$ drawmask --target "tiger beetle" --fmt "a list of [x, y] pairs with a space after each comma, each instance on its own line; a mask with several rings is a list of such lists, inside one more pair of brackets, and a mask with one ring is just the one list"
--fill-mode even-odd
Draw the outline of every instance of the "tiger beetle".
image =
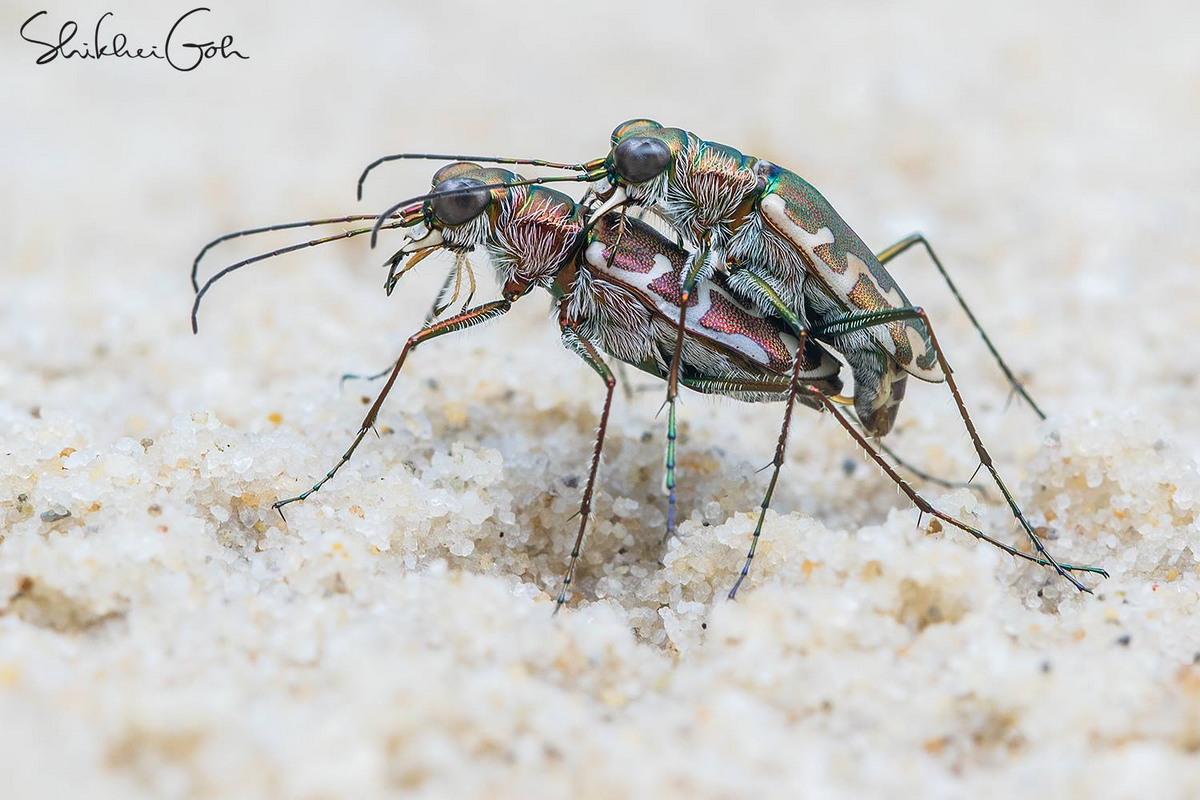
[[[929, 382], [946, 382], [982, 467], [986, 468], [1033, 547], [1054, 571], [1081, 591], [1091, 592], [1049, 554], [998, 472], [975, 427], [925, 311], [911, 303], [884, 265], [913, 246], [922, 245], [1016, 392], [1044, 419], [1042, 412], [1005, 363], [923, 235], [915, 233], [875, 255], [815, 188], [796, 174], [770, 162], [644, 118], [619, 124], [611, 136], [608, 155], [578, 164], [520, 161], [579, 172], [579, 178], [593, 181], [593, 190], [602, 203], [593, 213], [602, 218], [608, 211], [633, 206], [651, 210], [693, 246], [679, 286], [681, 316], [699, 286], [721, 274], [733, 294], [768, 315], [781, 319], [797, 333], [804, 331], [845, 358], [854, 378], [854, 409], [868, 436], [878, 439], [891, 430], [910, 375]], [[676, 406], [684, 338], [680, 325], [666, 379], [668, 534], [674, 532]], [[746, 576], [757, 545], [756, 533], [740, 577]], [[403, 154], [376, 160], [361, 177], [382, 162], [421, 155]]]
[[[473, 306], [440, 320], [448, 285], [460, 285], [470, 263], [461, 257], [439, 294], [431, 319], [407, 341], [348, 449], [330, 471], [304, 493], [275, 502], [276, 510], [316, 493], [351, 457], [374, 423], [410, 352], [425, 341], [478, 325], [503, 314], [536, 286], [547, 290], [556, 302], [563, 345], [577, 355], [604, 381], [606, 392], [579, 512], [580, 522], [554, 609], [566, 603], [582, 549], [616, 381], [601, 352], [665, 381], [675, 367], [679, 383], [693, 390], [752, 402], [785, 401], [785, 411], [772, 464], [773, 472], [760, 507], [754, 538], [759, 537], [782, 464], [794, 403], [830, 412], [919, 509], [1015, 556], [1048, 567], [1054, 562], [1014, 548], [931, 506], [904, 480], [838, 408], [851, 400], [841, 397], [840, 363], [820, 341], [877, 323], [877, 319], [840, 318], [809, 330], [740, 300], [725, 274], [716, 273], [694, 287], [685, 306], [680, 288], [692, 254], [651, 227], [624, 214], [597, 212], [542, 184], [559, 178], [526, 179], [508, 170], [458, 162], [437, 171], [429, 193], [400, 202], [379, 216], [357, 215], [255, 228], [222, 236], [202, 248], [193, 266], [193, 329], [201, 300], [216, 280], [244, 266], [301, 249], [370, 233], [373, 246], [380, 231], [398, 229], [414, 231], [385, 263], [390, 269], [384, 286], [389, 294], [408, 270], [431, 253], [444, 249], [461, 256], [482, 248], [493, 262], [502, 299]], [[265, 232], [368, 220], [375, 223], [271, 251], [225, 267], [201, 287], [195, 279], [200, 261], [212, 247], [226, 240]], [[1062, 569], [1101, 572], [1095, 568], [1064, 565]], [[748, 561], [732, 592], [747, 573]]]
[[[647, 119], [625, 121], [612, 132], [610, 154], [584, 166], [587, 171], [603, 171], [606, 184], [597, 213], [630, 204], [651, 208], [665, 218], [673, 228], [698, 246], [684, 273], [680, 291], [684, 300], [705, 280], [722, 271], [737, 296], [797, 328], [818, 328], [817, 338], [845, 358], [854, 376], [854, 408], [868, 435], [879, 439], [891, 430], [910, 375], [929, 382], [946, 382], [975, 450], [1035, 550], [1061, 576], [1083, 592], [1091, 591], [1051, 556], [1014, 499], [977, 432], [927, 314], [909, 300], [883, 265], [912, 246], [922, 244], [1016, 391], [1044, 418], [983, 331], [927, 240], [914, 233], [876, 256], [814, 187], [798, 175], [775, 164]], [[678, 340], [667, 380], [668, 428], [668, 485], [673, 484], [678, 355], [682, 343]], [[746, 568], [754, 557], [756, 539], [747, 555]]]

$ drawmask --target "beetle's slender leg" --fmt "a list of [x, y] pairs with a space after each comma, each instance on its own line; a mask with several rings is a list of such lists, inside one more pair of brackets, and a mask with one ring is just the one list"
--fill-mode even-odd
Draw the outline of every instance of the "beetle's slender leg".
[[[760, 303], [771, 307], [774, 312], [788, 323], [799, 336], [802, 329], [802, 323], [768, 283], [752, 271], [746, 270], [739, 273], [749, 288], [753, 288]], [[878, 442], [877, 446], [900, 466], [921, 479], [948, 488], [971, 488], [983, 491], [981, 487], [972, 486], [969, 481], [964, 483], [945, 480], [929, 474], [913, 466], [882, 442]]]
[[734, 599], [738, 590], [749, 572], [761, 534], [767, 511], [784, 461], [786, 444], [794, 404], [798, 395], [805, 349], [809, 333], [807, 327], [767, 283], [751, 271], [743, 273], [750, 283], [758, 289], [762, 297], [791, 328], [798, 338], [797, 348], [793, 361], [793, 367], [786, 397], [784, 416], [772, 464], [773, 472], [761, 505], [751, 544], [742, 569], [728, 595], [729, 599]]
[[675, 520], [677, 499], [676, 494], [676, 445], [677, 437], [676, 414], [676, 404], [672, 398], [668, 403], [668, 414], [667, 447], [664, 462], [664, 486], [668, 495], [667, 529], [664, 537], [664, 541], [668, 540], [675, 535], [676, 525]]
[[922, 245], [954, 297], [965, 313], [1015, 392], [1021, 396], [1041, 419], [1046, 419], [1046, 415], [1035, 402], [1001, 356], [988, 335], [957, 288], [927, 239], [922, 233], [917, 232], [909, 235], [877, 254], [877, 258], [881, 264], [885, 264], [917, 244]]
[[[798, 335], [804, 330], [802, 323], [768, 283], [752, 271], [747, 270], [739, 273], [749, 288], [753, 288], [760, 303], [771, 306], [772, 310], [789, 324]], [[972, 486], [969, 481], [964, 483], [948, 481], [926, 473], [911, 464], [897, 454], [881, 440], [875, 444], [901, 467], [911, 472], [920, 479], [948, 488], [970, 488], [983, 491], [982, 487]], [[851, 410], [851, 415], [856, 417]]]
[[798, 339], [798, 345], [794, 358], [791, 378], [785, 404], [784, 415], [772, 463], [773, 471], [761, 504], [759, 514], [742, 570], [728, 594], [729, 599], [734, 599], [738, 590], [748, 573], [755, 554], [767, 513], [785, 458], [786, 443], [796, 399], [799, 389], [808, 331], [797, 322], [795, 326]]
[[342, 466], [348, 462], [368, 431], [372, 429], [380, 409], [395, 382], [408, 354], [424, 341], [474, 326], [507, 312], [511, 307], [511, 302], [506, 299], [483, 304], [467, 311], [422, 329], [409, 338], [395, 364], [387, 381], [365, 417], [358, 433], [347, 450], [335, 466], [311, 488], [301, 494], [275, 502], [272, 507], [278, 510], [290, 503], [303, 500], [320, 489]]
[[627, 223], [627, 206], [622, 206], [620, 210], [619, 225], [616, 240], [612, 247], [608, 248], [609, 254], [607, 261], [607, 268], [611, 270], [625, 234]]
[[613, 397], [616, 379], [595, 347], [579, 335], [575, 324], [566, 318], [566, 302], [560, 306], [560, 323], [563, 343], [565, 347], [578, 355], [605, 383], [606, 395], [598, 427], [589, 474], [578, 515], [580, 519], [578, 531], [572, 549], [567, 569], [562, 580], [561, 589], [556, 599], [555, 613], [565, 604], [573, 579], [582, 547], [591, 508], [591, 504]]
[[[452, 287], [457, 291], [460, 281], [458, 264], [448, 272], [436, 296], [433, 304], [426, 315], [423, 327], [429, 327], [445, 308], [454, 303], [454, 299], [444, 303], [446, 297], [450, 292]], [[347, 373], [342, 375], [339, 381], [339, 389], [349, 380], [364, 380], [370, 382], [377, 380], [389, 374], [395, 366], [394, 361], [378, 372], [368, 375], [353, 373]]]
[[676, 491], [676, 445], [677, 439], [676, 406], [688, 307], [692, 304], [692, 292], [701, 279], [706, 276], [711, 250], [706, 245], [699, 248], [691, 257], [686, 273], [681, 276], [678, 329], [674, 350], [668, 371], [668, 384], [665, 404], [668, 411], [667, 445], [664, 483], [668, 494], [667, 539], [675, 534]]
[[986, 486], [974, 484], [970, 481], [953, 481], [933, 475], [917, 467], [902, 457], [893, 449], [881, 440], [876, 440], [875, 445], [899, 467], [907, 471], [920, 480], [948, 489], [954, 489], [965, 488], [978, 492], [985, 497], [989, 495]]
[[449, 273], [446, 281], [440, 289], [424, 320], [424, 325], [427, 326], [439, 317], [449, 306], [454, 304], [458, 299], [463, 286], [463, 279], [460, 267], [457, 261], [454, 267]]
[[821, 392], [810, 389], [810, 393], [817, 397], [827, 409], [881, 468], [901, 489], [919, 511], [927, 513], [995, 546], [1010, 555], [1024, 559], [1040, 565], [1054, 568], [1083, 590], [1090, 593], [1090, 589], [1083, 587], [1071, 576], [1067, 575], [1067, 571], [1084, 571], [1108, 577], [1108, 573], [1101, 568], [1057, 563], [1046, 552], [1044, 548], [1038, 548], [1042, 558], [1019, 550], [984, 533], [936, 509], [912, 488], [879, 453], [862, 433], [857, 430], [841, 412], [837, 405]]
[[[800, 391], [817, 398], [854, 440], [898, 487], [920, 512], [929, 514], [979, 539], [992, 545], [1011, 556], [1043, 566], [1053, 566], [1049, 561], [1025, 552], [992, 537], [972, 526], [936, 509], [915, 490], [876, 449], [869, 440], [841, 411], [831, 398], [810, 386], [802, 385]], [[728, 392], [741, 392], [765, 394], [775, 393], [782, 399], [785, 393], [783, 386], [777, 381], [760, 381], [737, 379], [708, 378], [695, 380], [684, 378], [683, 383], [703, 391], [722, 390]], [[1063, 570], [1090, 572], [1107, 578], [1109, 573], [1098, 567], [1059, 564]]]
[[[781, 317], [787, 322], [796, 334], [799, 340], [786, 402], [785, 414], [772, 464], [773, 473], [763, 500], [750, 547], [743, 568], [729, 594], [729, 599], [734, 599], [739, 588], [746, 577], [755, 554], [767, 511], [784, 461], [786, 441], [794, 404], [800, 388], [800, 380], [803, 354], [808, 332], [804, 325], [767, 283], [754, 273], [747, 271], [743, 276], [760, 291], [761, 297]], [[949, 483], [932, 477], [913, 469], [918, 476], [948, 485]], [[897, 461], [903, 462], [892, 454]]]
[[628, 371], [624, 362], [614, 358], [611, 365], [620, 384], [626, 401], [631, 401], [634, 397], [634, 393]]
[[344, 388], [344, 384], [350, 380], [364, 380], [370, 382], [377, 380], [389, 374], [395, 366], [394, 360], [385, 368], [375, 373], [368, 375], [349, 373], [343, 374], [339, 381], [339, 389]]
[[937, 340], [928, 316], [924, 310], [918, 307], [855, 314], [851, 314], [825, 324], [814, 330], [814, 335], [825, 333], [841, 334], [873, 325], [906, 319], [920, 319], [928, 328], [931, 342], [962, 420], [982, 465], [988, 470], [1014, 516], [1024, 530], [1034, 548], [1056, 572], [1075, 586], [1079, 591], [1091, 593], [1089, 589], [1072, 576], [1065, 567], [1059, 565], [1049, 553], [1018, 505], [994, 465], [991, 457], [980, 437], [970, 416], [944, 353]]

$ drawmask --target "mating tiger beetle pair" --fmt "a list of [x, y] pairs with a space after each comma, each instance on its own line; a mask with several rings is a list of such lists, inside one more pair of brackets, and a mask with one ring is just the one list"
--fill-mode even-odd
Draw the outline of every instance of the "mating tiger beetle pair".
[[[332, 469], [305, 493], [275, 502], [276, 510], [316, 492], [349, 460], [374, 423], [410, 352], [425, 341], [475, 326], [502, 315], [534, 288], [546, 289], [556, 301], [562, 344], [585, 362], [605, 384], [605, 397], [579, 514], [579, 525], [555, 608], [566, 602], [583, 544], [616, 382], [604, 354], [666, 382], [668, 535], [675, 533], [676, 399], [680, 387], [750, 402], [784, 401], [784, 410], [769, 479], [744, 565], [728, 596], [733, 599], [749, 571], [782, 465], [794, 404], [829, 412], [918, 509], [1022, 559], [1051, 568], [1080, 591], [1091, 592], [1072, 572], [1108, 575], [1102, 568], [1062, 564], [1052, 557], [1008, 490], [975, 428], [926, 313], [910, 302], [883, 265], [913, 246], [923, 247], [1012, 385], [1040, 417], [1045, 417], [1005, 364], [924, 237], [916, 233], [875, 255], [810, 183], [783, 168], [681, 130], [639, 118], [616, 127], [607, 156], [574, 164], [532, 159], [404, 153], [376, 159], [359, 177], [359, 198], [368, 173], [387, 161], [410, 159], [453, 161], [435, 172], [430, 192], [399, 202], [380, 215], [358, 215], [269, 226], [228, 234], [206, 245], [193, 264], [193, 330], [200, 301], [216, 280], [249, 264], [305, 248], [368, 234], [374, 247], [381, 232], [400, 228], [409, 233], [388, 261], [387, 292], [418, 262], [441, 249], [457, 255], [424, 326], [408, 339], [352, 443]], [[909, 377], [947, 384], [975, 451], [1028, 538], [1032, 552], [1024, 552], [932, 507], [897, 471], [872, 441], [890, 432]], [[201, 287], [196, 278], [200, 260], [215, 245], [233, 238], [274, 231], [348, 222], [364, 225], [245, 259], [221, 270]], [[502, 291], [500, 299], [472, 306], [476, 279], [466, 254], [481, 248], [489, 255]], [[485, 163], [547, 167], [574, 174], [530, 179]], [[544, 185], [555, 182], [590, 183], [583, 203]], [[838, 354], [849, 365], [854, 381], [853, 397], [843, 397]], [[675, 240], [627, 212], [656, 215]], [[458, 313], [443, 316], [467, 285], [469, 289]], [[857, 424], [840, 409], [852, 405]]]

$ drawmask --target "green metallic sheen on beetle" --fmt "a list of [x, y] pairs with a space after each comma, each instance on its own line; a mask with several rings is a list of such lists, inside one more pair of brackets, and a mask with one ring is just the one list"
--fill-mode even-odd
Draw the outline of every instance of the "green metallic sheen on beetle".
[[[601, 164], [608, 186], [600, 189], [602, 197], [613, 197], [619, 189], [632, 204], [654, 209], [668, 220], [675, 229], [703, 249], [714, 250], [713, 266], [699, 269], [700, 283], [717, 271], [728, 271], [733, 291], [769, 314], [775, 306], [760, 288], [763, 283], [804, 323], [812, 327], [846, 315], [912, 307], [911, 302], [865, 243], [814, 187], [797, 174], [723, 144], [705, 141], [690, 132], [638, 118], [618, 125], [611, 137], [612, 148]], [[827, 343], [847, 357], [856, 381], [855, 404], [861, 420], [873, 435], [882, 436], [892, 428], [907, 374], [935, 383], [944, 379], [927, 330], [921, 319], [904, 319], [828, 338]]]

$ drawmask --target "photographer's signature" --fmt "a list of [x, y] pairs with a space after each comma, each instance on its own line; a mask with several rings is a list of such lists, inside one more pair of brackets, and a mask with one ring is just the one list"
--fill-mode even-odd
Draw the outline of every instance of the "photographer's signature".
[[36, 59], [36, 64], [45, 65], [59, 58], [99, 59], [111, 57], [133, 59], [163, 59], [174, 69], [185, 72], [194, 70], [206, 60], [219, 57], [223, 59], [236, 58], [247, 61], [249, 57], [233, 48], [233, 36], [226, 34], [220, 38], [202, 42], [190, 41], [183, 29], [185, 22], [201, 12], [211, 12], [210, 8], [200, 7], [186, 12], [175, 21], [162, 42], [148, 47], [133, 47], [124, 33], [109, 33], [104, 29], [106, 21], [114, 12], [106, 12], [96, 21], [91, 41], [75, 42], [80, 27], [73, 19], [61, 24], [54, 41], [47, 41], [27, 32], [47, 11], [39, 11], [27, 19], [20, 28], [20, 38], [44, 49]]

